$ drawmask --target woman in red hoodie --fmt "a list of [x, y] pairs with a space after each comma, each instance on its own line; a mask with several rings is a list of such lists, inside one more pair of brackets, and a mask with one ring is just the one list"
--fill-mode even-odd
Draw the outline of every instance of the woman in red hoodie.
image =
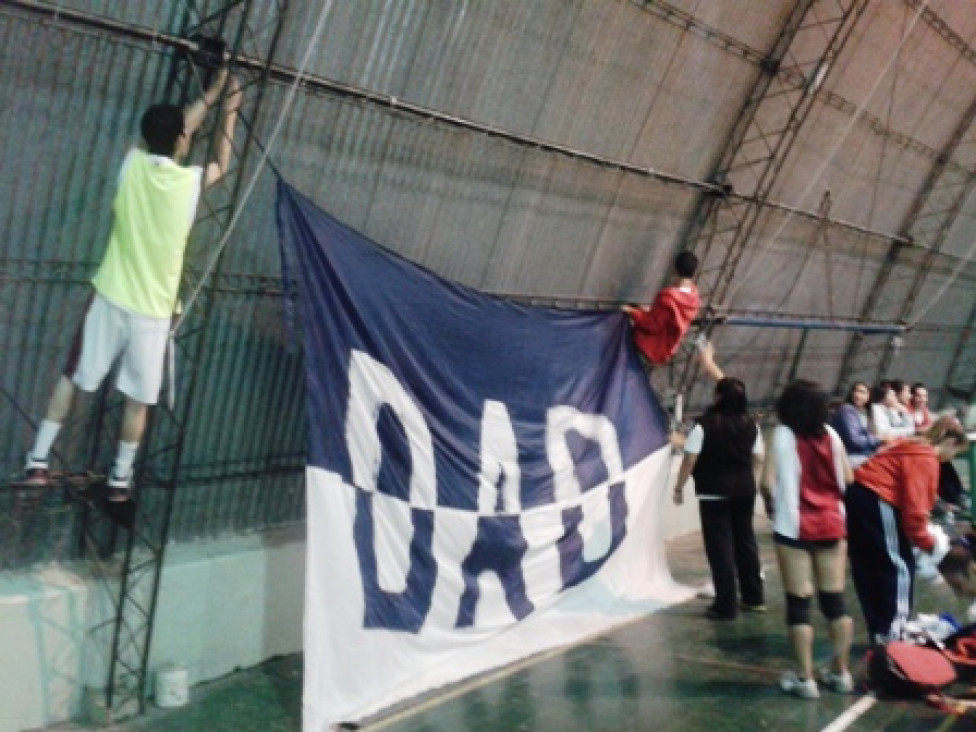
[[923, 435], [897, 441], [868, 460], [854, 472], [854, 481], [845, 494], [848, 536], [848, 548], [853, 581], [872, 642], [883, 643], [900, 637], [904, 623], [911, 615], [915, 569], [914, 546], [938, 565], [950, 549], [947, 535], [927, 523], [937, 495], [941, 462], [950, 461], [967, 447], [968, 439], [960, 423], [953, 417], [942, 417]]

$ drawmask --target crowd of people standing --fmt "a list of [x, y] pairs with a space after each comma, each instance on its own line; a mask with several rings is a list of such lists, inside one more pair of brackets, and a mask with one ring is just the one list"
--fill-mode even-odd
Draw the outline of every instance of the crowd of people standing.
[[[841, 694], [854, 689], [849, 663], [853, 624], [845, 604], [847, 564], [872, 645], [901, 639], [911, 614], [917, 564], [935, 568], [959, 596], [976, 597], [971, 536], [952, 539], [930, 519], [937, 500], [961, 499], [961, 484], [950, 462], [968, 447], [968, 438], [959, 420], [950, 414], [932, 417], [924, 384], [890, 380], [871, 388], [864, 382], [853, 383], [845, 402], [832, 408], [826, 392], [817, 382], [798, 380], [788, 385], [776, 401], [776, 422], [766, 444], [761, 428], [749, 413], [745, 382], [725, 374], [716, 362], [713, 346], [706, 341], [699, 346], [701, 368], [716, 382], [712, 402], [687, 435], [673, 438], [684, 451], [672, 499], [683, 504], [688, 479], [693, 478], [705, 551], [715, 596], [705, 615], [710, 621], [735, 621], [739, 612], [765, 612], [765, 589], [753, 520], [757, 496], [762, 496], [770, 524], [785, 597], [786, 621], [798, 668], [780, 678], [782, 691], [804, 698], [818, 698], [819, 683]], [[700, 300], [694, 280], [699, 260], [689, 251], [675, 257], [673, 278], [648, 307], [624, 306], [642, 364], [649, 375], [676, 353], [698, 310]], [[812, 608], [814, 598], [827, 623], [832, 658], [817, 674], [814, 670]]]
[[[860, 381], [852, 386], [845, 403], [832, 409], [826, 391], [816, 382], [800, 380], [789, 384], [776, 401], [776, 424], [766, 436], [748, 413], [745, 385], [719, 368], [709, 343], [699, 351], [701, 366], [716, 382], [713, 402], [687, 435], [673, 498], [682, 504], [688, 478], [694, 478], [706, 556], [714, 584], [714, 601], [704, 614], [712, 621], [735, 620], [738, 611], [763, 613], [765, 605], [758, 546], [752, 520], [757, 497], [761, 496], [772, 527], [774, 545], [783, 586], [787, 624], [797, 667], [780, 678], [781, 689], [802, 698], [818, 698], [820, 685], [842, 694], [854, 689], [849, 663], [853, 624], [843, 596], [849, 562], [854, 587], [872, 645], [901, 639], [911, 614], [917, 564], [924, 561], [937, 568], [957, 593], [972, 598], [976, 585], [971, 578], [973, 556], [966, 538], [951, 539], [940, 526], [929, 522], [946, 466], [969, 445], [960, 421], [951, 415], [933, 416], [928, 410], [925, 385], [891, 381], [872, 389]], [[814, 600], [826, 621], [832, 657], [818, 673], [813, 658], [814, 629], [811, 610]]]

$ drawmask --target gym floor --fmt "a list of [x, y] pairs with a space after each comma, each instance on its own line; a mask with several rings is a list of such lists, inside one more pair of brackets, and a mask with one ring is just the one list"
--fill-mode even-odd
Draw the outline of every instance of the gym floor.
[[[847, 600], [855, 621], [854, 674], [857, 689], [853, 696], [839, 696], [821, 688], [820, 700], [802, 700], [782, 694], [776, 683], [781, 672], [790, 668], [792, 656], [785, 626], [782, 593], [771, 541], [762, 537], [761, 550], [766, 577], [768, 613], [741, 615], [737, 621], [715, 622], [702, 617], [709, 600], [697, 599], [660, 611], [589, 642], [535, 658], [388, 711], [383, 717], [361, 724], [359, 729], [398, 732], [438, 732], [516, 730], [671, 730], [679, 731], [772, 730], [976, 730], [976, 712], [957, 717], [918, 701], [876, 700], [864, 687], [866, 636], [854, 594], [848, 587]], [[51, 729], [168, 732], [269, 732], [301, 729], [302, 657], [295, 654], [191, 689], [191, 703], [179, 709], [158, 709], [150, 702], [145, 716], [108, 727], [60, 725]], [[667, 543], [672, 575], [680, 582], [699, 587], [709, 579], [699, 533]], [[920, 581], [916, 590], [916, 612], [950, 612], [962, 618], [966, 609], [945, 586]], [[829, 656], [822, 618], [815, 615], [818, 659]], [[950, 689], [955, 696], [976, 691], [960, 681]], [[764, 519], [757, 519], [757, 530], [764, 531]]]

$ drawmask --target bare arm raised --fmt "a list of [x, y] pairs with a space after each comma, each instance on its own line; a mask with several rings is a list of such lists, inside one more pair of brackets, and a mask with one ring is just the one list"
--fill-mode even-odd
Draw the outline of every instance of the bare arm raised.
[[225, 68], [221, 68], [209, 88], [204, 93], [201, 98], [184, 108], [184, 135], [189, 138], [198, 130], [206, 116], [208, 110], [216, 104], [221, 92], [229, 77], [229, 71]]
[[230, 77], [228, 84], [229, 91], [225, 103], [220, 127], [217, 132], [218, 136], [216, 144], [216, 160], [208, 164], [205, 175], [204, 186], [211, 186], [221, 179], [228, 171], [230, 165], [236, 122], [243, 95], [236, 77]]
[[709, 376], [716, 381], [721, 380], [725, 375], [714, 359], [714, 355], [715, 351], [714, 346], [710, 341], [706, 341], [700, 347], [698, 356], [700, 364]]

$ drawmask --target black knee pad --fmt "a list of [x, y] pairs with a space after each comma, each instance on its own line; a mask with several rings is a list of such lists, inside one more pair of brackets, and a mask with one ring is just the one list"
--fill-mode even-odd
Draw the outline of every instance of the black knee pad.
[[818, 595], [819, 606], [822, 613], [828, 621], [833, 621], [846, 616], [846, 608], [844, 595], [840, 592], [819, 592]]
[[786, 593], [786, 619], [789, 626], [810, 624], [810, 614], [811, 598], [798, 596]]

